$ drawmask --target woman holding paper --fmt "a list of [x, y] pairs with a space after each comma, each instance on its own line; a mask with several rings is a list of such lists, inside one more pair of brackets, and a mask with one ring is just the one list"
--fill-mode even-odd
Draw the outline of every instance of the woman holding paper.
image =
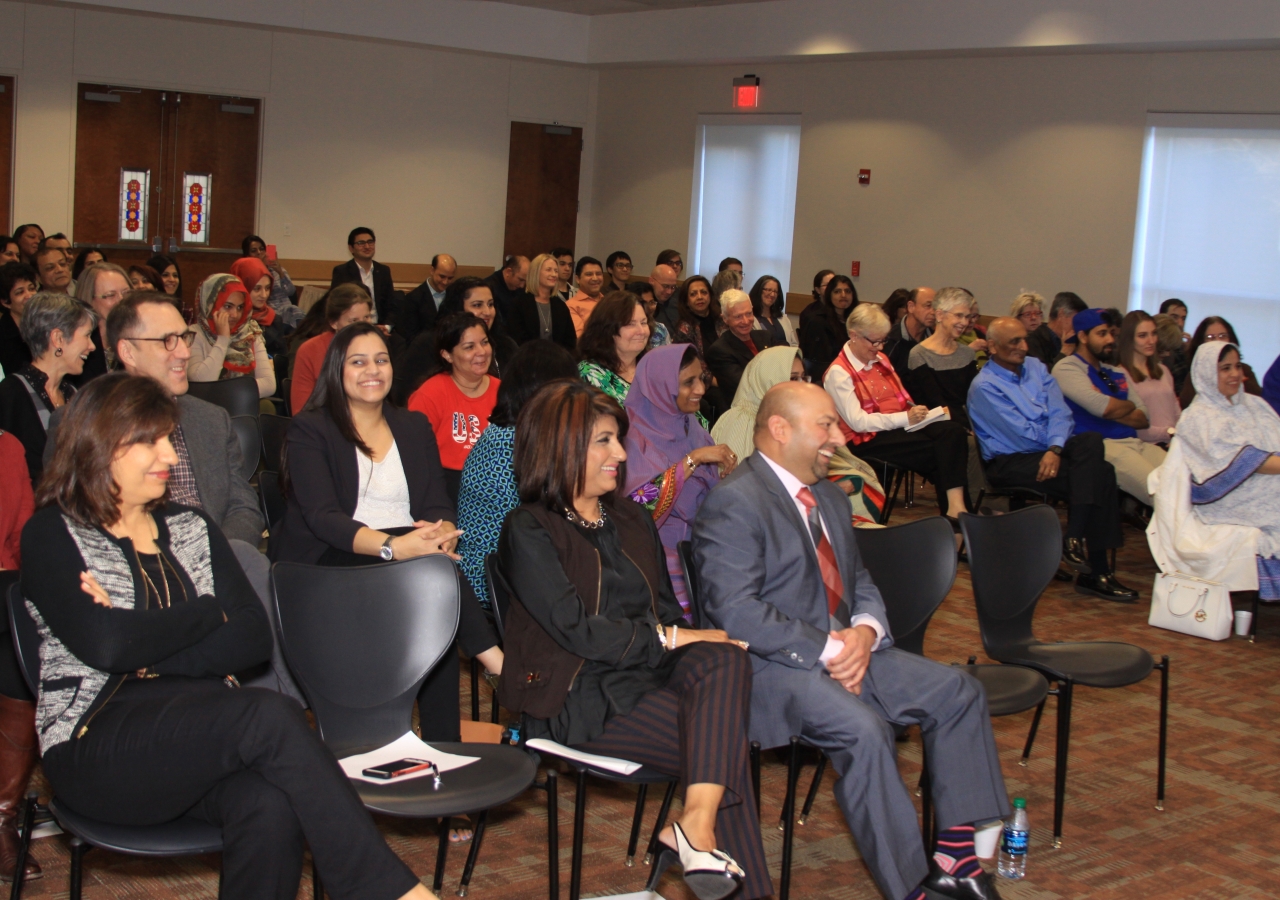
[[937, 487], [941, 511], [959, 532], [955, 516], [964, 509], [968, 447], [966, 427], [951, 418], [945, 406], [931, 409], [915, 403], [882, 350], [891, 325], [880, 306], [871, 303], [857, 305], [847, 319], [848, 340], [826, 374], [823, 385], [834, 401], [841, 418], [840, 426], [852, 454], [874, 465], [878, 462], [889, 463], [928, 477]]
[[686, 883], [701, 900], [717, 900], [739, 891], [742, 900], [764, 897], [772, 892], [750, 779], [747, 726], [752, 667], [742, 647], [723, 632], [689, 628], [674, 595], [658, 533], [648, 511], [618, 495], [620, 465], [626, 461], [627, 415], [613, 398], [581, 382], [555, 382], [544, 386], [522, 411], [517, 422], [514, 459], [522, 505], [508, 515], [499, 542], [499, 570], [515, 595], [508, 608], [505, 637], [507, 656], [499, 686], [501, 705], [526, 717], [530, 738], [547, 738], [591, 753], [630, 760], [679, 777], [686, 790], [682, 817], [659, 834], [665, 849], [655, 865], [649, 887], [653, 890], [666, 867], [679, 860]]
[[84, 815], [122, 825], [157, 825], [185, 815], [219, 826], [223, 834], [222, 897], [292, 898], [298, 890], [305, 846], [309, 846], [331, 898], [429, 898], [433, 896], [387, 846], [335, 760], [292, 699], [270, 691], [238, 687], [233, 675], [268, 659], [273, 645], [265, 612], [222, 533], [203, 511], [168, 502], [170, 469], [179, 459], [169, 439], [179, 417], [175, 401], [153, 379], [119, 373], [94, 379], [68, 406], [59, 445], [35, 501], [40, 508], [23, 529], [21, 590], [38, 617], [41, 646], [36, 725], [45, 774], [59, 797]]

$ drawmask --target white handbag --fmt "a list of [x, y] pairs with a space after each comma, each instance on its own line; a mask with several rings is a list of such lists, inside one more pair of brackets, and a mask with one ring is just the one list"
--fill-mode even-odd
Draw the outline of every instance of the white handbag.
[[1149, 625], [1206, 639], [1217, 641], [1226, 640], [1231, 634], [1233, 615], [1230, 594], [1226, 585], [1179, 573], [1172, 575], [1161, 573], [1156, 576], [1153, 588]]

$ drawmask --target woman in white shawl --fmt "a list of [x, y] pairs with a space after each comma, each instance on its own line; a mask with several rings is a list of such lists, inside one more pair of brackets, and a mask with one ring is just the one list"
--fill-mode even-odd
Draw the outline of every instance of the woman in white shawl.
[[1181, 416], [1176, 433], [1192, 476], [1191, 501], [1199, 518], [1206, 523], [1245, 525], [1260, 528], [1257, 559], [1260, 600], [1280, 600], [1280, 477], [1280, 420], [1280, 416], [1262, 399], [1243, 391], [1244, 374], [1238, 346], [1218, 341], [1203, 343], [1197, 350], [1189, 373], [1197, 392], [1195, 400]]
[[[711, 430], [712, 439], [727, 445], [742, 460], [754, 452], [753, 435], [756, 415], [765, 393], [773, 386], [788, 380], [804, 380], [804, 366], [797, 349], [790, 346], [778, 346], [759, 352], [746, 366], [730, 409], [720, 416]], [[884, 503], [883, 490], [870, 466], [855, 457], [842, 446], [830, 462], [829, 477], [849, 495], [854, 525], [875, 524], [879, 522]]]

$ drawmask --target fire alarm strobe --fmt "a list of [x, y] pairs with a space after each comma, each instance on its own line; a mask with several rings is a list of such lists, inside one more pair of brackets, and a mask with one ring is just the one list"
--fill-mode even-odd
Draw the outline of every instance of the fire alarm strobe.
[[859, 169], [858, 182], [861, 185], [869, 185], [871, 178], [871, 169]]
[[748, 74], [740, 78], [733, 78], [733, 108], [758, 108], [759, 102], [759, 92], [760, 78], [752, 74]]

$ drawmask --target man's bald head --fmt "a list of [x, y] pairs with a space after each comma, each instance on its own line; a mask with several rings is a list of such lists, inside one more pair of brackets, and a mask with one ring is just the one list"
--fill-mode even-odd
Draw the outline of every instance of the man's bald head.
[[433, 288], [437, 291], [445, 291], [456, 277], [457, 267], [456, 261], [450, 254], [437, 254], [431, 261], [432, 272], [429, 278]]
[[756, 449], [788, 471], [805, 484], [813, 484], [826, 476], [831, 457], [844, 440], [839, 427], [840, 420], [831, 397], [817, 385], [788, 381], [776, 385], [765, 394], [757, 413], [753, 438]]
[[996, 363], [1011, 371], [1017, 372], [1021, 370], [1027, 355], [1027, 329], [1019, 319], [1011, 317], [1000, 317], [993, 320], [987, 327], [987, 332], [991, 357]]
[[649, 277], [649, 283], [653, 286], [655, 299], [659, 303], [666, 303], [675, 292], [678, 282], [678, 276], [674, 267], [666, 264], [658, 264], [653, 268]]

